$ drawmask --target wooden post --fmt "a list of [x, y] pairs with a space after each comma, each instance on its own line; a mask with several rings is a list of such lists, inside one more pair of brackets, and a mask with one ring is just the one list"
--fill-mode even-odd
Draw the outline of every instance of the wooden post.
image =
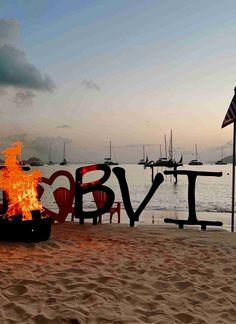
[[231, 232], [234, 232], [234, 210], [235, 192], [235, 143], [236, 127], [236, 123], [234, 120], [233, 135], [233, 154], [232, 171], [232, 206], [231, 223]]
[[151, 167], [152, 177], [151, 175], [152, 179], [152, 184], [154, 180], [154, 167], [153, 166]]

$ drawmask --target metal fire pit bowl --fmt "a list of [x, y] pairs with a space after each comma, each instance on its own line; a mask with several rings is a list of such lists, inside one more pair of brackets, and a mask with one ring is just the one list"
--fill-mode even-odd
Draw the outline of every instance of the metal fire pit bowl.
[[0, 241], [9, 241], [30, 242], [34, 242], [45, 241], [49, 239], [51, 232], [51, 217], [40, 217], [44, 214], [37, 210], [31, 212], [32, 216], [32, 220], [28, 220], [22, 221], [22, 215], [20, 214], [15, 215], [9, 218], [0, 216]]

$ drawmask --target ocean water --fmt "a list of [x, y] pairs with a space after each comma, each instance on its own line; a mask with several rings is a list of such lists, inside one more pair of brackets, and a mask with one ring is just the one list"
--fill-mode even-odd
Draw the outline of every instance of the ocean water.
[[[196, 208], [197, 214], [211, 213], [218, 214], [217, 219], [214, 215], [214, 220], [223, 220], [219, 215], [226, 215], [226, 227], [229, 227], [231, 206], [232, 182], [232, 165], [204, 165], [200, 166], [194, 166], [184, 165], [177, 170], [196, 170], [216, 172], [223, 172], [222, 177], [212, 177], [198, 176], [196, 182], [196, 189], [195, 193], [196, 201]], [[155, 173], [159, 172], [163, 174], [165, 179], [157, 190], [145, 209], [149, 211], [149, 220], [141, 217], [142, 222], [153, 222], [153, 218], [157, 218], [161, 211], [164, 216], [170, 212], [181, 215], [182, 214], [188, 216], [188, 178], [184, 175], [179, 175], [177, 184], [175, 184], [174, 177], [169, 175], [164, 175], [165, 168], [155, 168]], [[129, 187], [131, 202], [134, 210], [136, 210], [149, 190], [151, 185], [151, 168], [144, 169], [141, 165], [130, 164], [118, 165], [125, 169], [127, 182]], [[69, 187], [68, 180], [64, 177], [60, 177], [50, 186], [44, 184], [45, 192], [42, 198], [43, 205], [51, 209], [57, 209], [52, 192], [59, 186]], [[34, 167], [40, 169], [44, 177], [50, 177], [52, 173], [58, 170], [68, 170], [74, 177], [76, 169], [84, 165], [71, 164], [66, 166], [55, 165], [38, 167]], [[111, 176], [104, 185], [110, 187], [114, 192], [116, 201], [122, 201], [121, 194], [118, 181], [115, 175], [111, 171]], [[84, 175], [83, 182], [90, 182], [98, 179], [103, 175], [103, 171], [93, 171]], [[88, 192], [83, 199], [84, 210], [95, 209], [92, 194]], [[128, 222], [128, 218], [122, 218], [124, 222]], [[153, 215], [151, 220], [150, 215]]]
[[[196, 182], [196, 189], [195, 193], [196, 201], [196, 210], [203, 212], [230, 212], [231, 208], [232, 176], [232, 165], [211, 165], [193, 166], [185, 165], [177, 170], [196, 170], [216, 172], [223, 172], [222, 177], [212, 177], [198, 176]], [[145, 209], [158, 210], [169, 210], [188, 211], [188, 180], [186, 175], [179, 175], [177, 184], [175, 184], [174, 177], [169, 175], [164, 175], [164, 170], [170, 170], [163, 168], [155, 168], [155, 173], [159, 172], [163, 174], [165, 179], [156, 192]], [[151, 187], [151, 172], [150, 168], [143, 169], [143, 166], [132, 164], [118, 165], [125, 169], [127, 182], [129, 187], [131, 202], [135, 210], [138, 207]], [[84, 165], [71, 164], [66, 166], [55, 165], [51, 166], [46, 165], [42, 167], [36, 167], [40, 169], [44, 177], [50, 177], [52, 173], [58, 170], [68, 170], [74, 177], [76, 169]], [[44, 185], [46, 193], [44, 198], [47, 205], [52, 207], [52, 200], [49, 193], [58, 186], [64, 186], [68, 187], [67, 179], [63, 177], [59, 177], [51, 186]], [[119, 184], [115, 175], [111, 171], [111, 176], [105, 184], [114, 191], [116, 200], [121, 200], [121, 194]], [[84, 175], [83, 182], [89, 182], [99, 179], [103, 173], [102, 171], [92, 171]], [[91, 193], [84, 196], [84, 204], [85, 208], [92, 208], [93, 205]]]

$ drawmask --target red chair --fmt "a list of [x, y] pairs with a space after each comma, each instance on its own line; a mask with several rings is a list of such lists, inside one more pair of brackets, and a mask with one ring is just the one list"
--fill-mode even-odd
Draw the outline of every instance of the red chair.
[[[58, 213], [55, 212], [45, 207], [43, 207], [46, 213], [51, 217], [53, 221], [64, 222], [68, 214], [71, 213], [72, 215], [71, 221], [72, 220], [74, 219], [74, 213], [73, 202], [74, 198], [75, 184], [73, 176], [67, 171], [63, 170], [62, 170], [54, 172], [49, 179], [44, 177], [42, 178], [40, 182], [43, 183], [50, 185], [60, 176], [64, 176], [68, 178], [70, 185], [70, 189], [68, 189], [64, 187], [58, 187], [58, 188], [54, 190], [53, 194], [55, 201], [57, 204], [59, 209]], [[39, 200], [43, 195], [44, 189], [40, 184], [38, 184], [38, 189], [37, 187], [38, 195]]]
[[[107, 196], [106, 192], [100, 191], [93, 191], [93, 194], [94, 200], [98, 209], [102, 207], [105, 203], [106, 199], [107, 201]], [[111, 207], [108, 213], [110, 213], [110, 223], [112, 223], [112, 220], [113, 214], [117, 212], [118, 216], [118, 223], [120, 223], [120, 212], [121, 202], [113, 202], [117, 205], [115, 207]], [[99, 217], [99, 221], [101, 224], [101, 219], [102, 215], [100, 216]]]

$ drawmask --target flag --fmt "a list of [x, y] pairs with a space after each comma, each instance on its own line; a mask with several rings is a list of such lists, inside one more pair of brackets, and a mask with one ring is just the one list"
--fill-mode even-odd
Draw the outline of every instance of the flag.
[[234, 89], [235, 93], [232, 100], [230, 105], [226, 114], [223, 122], [221, 128], [223, 128], [236, 121], [236, 88]]

